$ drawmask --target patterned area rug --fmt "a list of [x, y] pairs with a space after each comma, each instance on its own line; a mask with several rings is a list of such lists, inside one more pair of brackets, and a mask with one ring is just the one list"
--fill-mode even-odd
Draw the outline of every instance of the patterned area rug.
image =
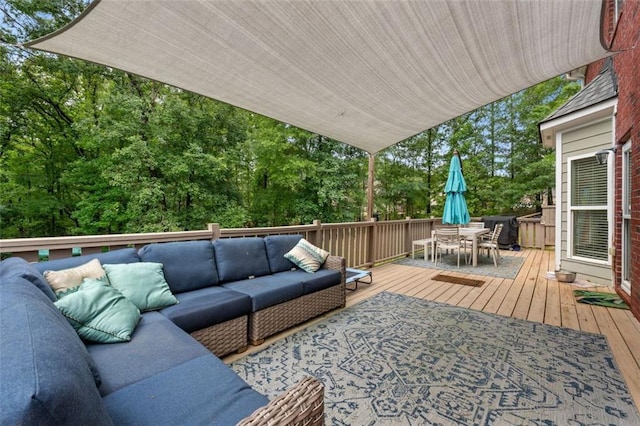
[[325, 386], [325, 424], [330, 425], [579, 425], [640, 425], [640, 418], [611, 354], [604, 336], [508, 318], [391, 293], [381, 293], [231, 364], [231, 368], [259, 391], [273, 398], [304, 376], [310, 375], [322, 380]]
[[393, 263], [411, 266], [460, 272], [466, 274], [474, 274], [502, 278], [507, 278], [512, 279], [516, 277], [524, 262], [524, 257], [505, 255], [503, 252], [497, 267], [494, 266], [493, 259], [486, 256], [486, 254], [479, 255], [477, 268], [470, 265], [466, 265], [463, 257], [461, 256], [461, 263], [459, 268], [457, 265], [457, 255], [452, 254], [443, 256], [443, 261], [438, 260], [437, 268], [430, 259], [425, 261], [422, 256], [416, 255], [416, 260], [409, 257], [401, 259]]

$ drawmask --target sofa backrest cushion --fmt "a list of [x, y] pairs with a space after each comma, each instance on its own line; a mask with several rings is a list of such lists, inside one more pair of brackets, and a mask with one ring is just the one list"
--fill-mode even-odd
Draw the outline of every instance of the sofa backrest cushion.
[[218, 273], [216, 269], [213, 247], [210, 241], [186, 241], [182, 242], [156, 243], [147, 245], [139, 249], [139, 256], [143, 262], [151, 262], [162, 263], [165, 278], [172, 292], [177, 293], [213, 286], [219, 283]]
[[86, 263], [94, 259], [98, 259], [101, 264], [110, 263], [110, 264], [139, 262], [140, 260], [136, 250], [132, 248], [127, 248], [101, 253], [91, 254], [80, 256], [53, 260], [32, 264], [41, 274], [48, 270], [56, 271], [76, 267]]
[[12, 257], [0, 262], [0, 280], [7, 280], [11, 278], [20, 277], [25, 279], [32, 283], [39, 289], [52, 301], [56, 301], [57, 298], [49, 284], [40, 272], [31, 264], [22, 258], [16, 257]]
[[282, 272], [290, 270], [297, 267], [293, 263], [283, 256], [292, 249], [302, 239], [302, 235], [275, 235], [273, 236], [268, 236], [264, 238], [265, 246], [269, 263], [270, 269], [272, 273]]
[[1, 380], [0, 385], [0, 409], [3, 424], [80, 424], [103, 425], [112, 423], [99, 394], [92, 362], [86, 348], [74, 330], [46, 296], [32, 284], [23, 278], [16, 278], [1, 281], [0, 288], [0, 357]]
[[270, 270], [265, 248], [264, 240], [261, 238], [226, 238], [215, 240], [213, 244], [214, 248], [217, 268], [219, 277], [221, 282], [228, 282], [251, 278], [270, 274]]

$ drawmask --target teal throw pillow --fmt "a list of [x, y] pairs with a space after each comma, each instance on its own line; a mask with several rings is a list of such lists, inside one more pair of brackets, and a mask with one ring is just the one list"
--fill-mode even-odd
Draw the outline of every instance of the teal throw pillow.
[[171, 291], [163, 273], [163, 264], [154, 262], [137, 262], [128, 264], [106, 264], [102, 266], [106, 273], [110, 284], [124, 295], [128, 299], [136, 305], [141, 312], [155, 310], [178, 303], [178, 301]]
[[82, 339], [101, 343], [110, 343], [125, 342], [131, 340], [131, 336], [140, 318], [140, 313], [137, 307], [118, 291], [103, 281], [94, 279], [85, 279], [76, 292], [71, 293], [55, 302], [57, 307], [74, 328]]
[[284, 257], [306, 272], [313, 273], [319, 269], [330, 254], [326, 251], [313, 245], [303, 238], [302, 238], [291, 250], [284, 255]]

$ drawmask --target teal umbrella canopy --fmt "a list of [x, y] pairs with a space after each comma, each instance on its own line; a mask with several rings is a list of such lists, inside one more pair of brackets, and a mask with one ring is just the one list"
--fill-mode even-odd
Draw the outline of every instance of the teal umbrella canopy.
[[456, 153], [451, 160], [448, 178], [445, 186], [446, 198], [442, 220], [443, 224], [466, 224], [470, 222], [470, 217], [465, 198], [465, 193], [467, 189], [466, 183], [462, 171], [459, 155]]

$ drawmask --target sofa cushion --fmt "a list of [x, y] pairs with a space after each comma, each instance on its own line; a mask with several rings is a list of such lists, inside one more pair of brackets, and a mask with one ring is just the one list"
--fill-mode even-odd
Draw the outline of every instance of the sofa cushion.
[[178, 303], [176, 297], [172, 294], [163, 274], [163, 266], [161, 263], [149, 262], [140, 262], [128, 264], [105, 264], [103, 267], [106, 271], [109, 284], [119, 291], [137, 307], [141, 312], [160, 309]]
[[212, 354], [207, 354], [130, 385], [105, 397], [104, 403], [116, 424], [169, 426], [176, 425], [234, 425], [244, 418], [250, 415], [257, 409], [268, 404], [268, 398], [254, 390], [226, 365]]
[[309, 294], [340, 284], [341, 280], [341, 275], [340, 271], [325, 269], [321, 269], [312, 274], [307, 274], [307, 277], [303, 281], [303, 294]]
[[266, 250], [271, 272], [274, 273], [278, 272], [289, 271], [297, 266], [283, 256], [292, 249], [302, 239], [302, 235], [275, 235], [265, 237], [264, 240]]
[[225, 288], [249, 295], [251, 297], [252, 311], [253, 312], [294, 299], [303, 295], [303, 285], [297, 276], [285, 273], [282, 273], [277, 276], [271, 275], [223, 284]]
[[307, 272], [312, 273], [318, 270], [325, 261], [329, 254], [327, 251], [315, 246], [304, 239], [302, 239], [288, 252], [283, 256], [289, 260], [297, 266]]
[[221, 282], [227, 282], [241, 280], [253, 277], [258, 277], [270, 274], [270, 270], [268, 260], [266, 254], [264, 242], [263, 238], [228, 238], [226, 239], [219, 239], [213, 242], [218, 273]]
[[142, 317], [133, 334], [131, 342], [106, 344], [92, 343], [87, 344], [87, 349], [103, 376], [102, 384], [99, 389], [102, 396], [106, 395], [198, 357], [210, 353], [207, 349], [161, 314], [157, 312], [146, 312]]
[[140, 313], [136, 306], [117, 290], [102, 280], [86, 279], [80, 286], [76, 292], [69, 294], [55, 302], [56, 307], [60, 310], [83, 340], [108, 343], [128, 341], [140, 318]]
[[314, 273], [310, 274], [302, 270], [289, 271], [273, 274], [273, 277], [280, 279], [292, 279], [299, 280], [303, 286], [303, 294], [309, 294], [340, 284], [341, 279], [341, 275], [339, 271], [327, 269], [320, 269]]
[[101, 425], [113, 424], [104, 407], [96, 385], [96, 377], [92, 371], [93, 362], [77, 334], [48, 298], [31, 283], [22, 278], [16, 277], [12, 279], [3, 279], [0, 285], [0, 364], [2, 368], [2, 377], [0, 381], [0, 411], [2, 424], [40, 424], [44, 425], [81, 424]]
[[98, 279], [105, 277], [106, 273], [102, 267], [98, 259], [94, 259], [86, 263], [72, 268], [54, 271], [48, 270], [44, 272], [44, 276], [58, 298], [62, 297], [77, 290], [85, 278]]
[[164, 276], [174, 294], [216, 285], [219, 281], [211, 241], [186, 241], [180, 242], [150, 244], [141, 248], [139, 252], [142, 261], [163, 263], [164, 268]]
[[14, 277], [20, 277], [26, 279], [38, 288], [52, 301], [56, 301], [57, 298], [48, 282], [45, 280], [44, 276], [27, 261], [18, 257], [12, 257], [0, 262], [0, 280], [8, 280]]
[[114, 264], [139, 262], [140, 260], [136, 250], [132, 248], [127, 248], [101, 253], [91, 254], [80, 256], [53, 260], [32, 264], [41, 273], [47, 270], [55, 271], [65, 269], [72, 268], [88, 262], [93, 259], [98, 259], [102, 264], [109, 263]]
[[251, 301], [248, 295], [240, 293], [219, 286], [215, 286], [178, 294], [179, 304], [168, 307], [159, 311], [183, 330], [189, 333], [249, 314], [251, 310]]

